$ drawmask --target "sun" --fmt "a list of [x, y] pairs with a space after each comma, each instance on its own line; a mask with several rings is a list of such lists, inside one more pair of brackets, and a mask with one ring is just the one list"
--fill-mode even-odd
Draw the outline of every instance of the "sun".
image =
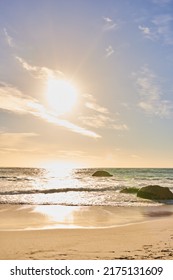
[[47, 83], [46, 96], [48, 102], [51, 107], [60, 115], [65, 113], [71, 111], [77, 100], [77, 90], [69, 81], [65, 80], [60, 80], [52, 78], [50, 79], [49, 79]]

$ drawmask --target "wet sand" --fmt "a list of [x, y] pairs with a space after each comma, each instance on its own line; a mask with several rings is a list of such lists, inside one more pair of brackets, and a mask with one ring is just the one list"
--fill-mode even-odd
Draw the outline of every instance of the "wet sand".
[[173, 259], [173, 210], [172, 206], [134, 208], [114, 207], [85, 207], [43, 206], [0, 205], [0, 259], [11, 259], [15, 260], [24, 259], [46, 259], [73, 260], [118, 259]]

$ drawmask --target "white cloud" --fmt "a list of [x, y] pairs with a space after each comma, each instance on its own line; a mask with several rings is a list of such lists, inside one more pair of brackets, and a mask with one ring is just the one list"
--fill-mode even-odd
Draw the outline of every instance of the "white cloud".
[[150, 35], [151, 33], [150, 28], [149, 27], [139, 26], [138, 28], [146, 35]]
[[[11, 111], [17, 110], [18, 113], [22, 112], [23, 113], [29, 113], [46, 121], [62, 127], [64, 127], [74, 132], [87, 136], [95, 138], [100, 138], [101, 136], [92, 131], [86, 129], [70, 122], [69, 121], [58, 118], [55, 114], [46, 110], [43, 105], [39, 104], [40, 103], [36, 100], [30, 98], [26, 100], [26, 99], [23, 94], [22, 98], [16, 99], [16, 95], [14, 95], [14, 99], [11, 94], [10, 96], [10, 100], [12, 100], [15, 104], [13, 105], [18, 105], [20, 106], [13, 106], [13, 110]], [[24, 69], [30, 73], [36, 78], [41, 79], [44, 81], [46, 80], [46, 81], [51, 78], [64, 77], [63, 73], [59, 71], [53, 71], [53, 70], [46, 67], [42, 67], [36, 66], [31, 65], [22, 58], [17, 56], [16, 57], [17, 61], [21, 64]], [[8, 108], [12, 109], [10, 103], [11, 105], [11, 103], [7, 101], [6, 108]], [[17, 91], [17, 95], [21, 95], [18, 93]], [[21, 102], [22, 104], [19, 103]], [[88, 105], [89, 106], [92, 104]]]
[[144, 37], [149, 39], [154, 40], [156, 39], [156, 35], [155, 32], [152, 31], [151, 28], [147, 27], [148, 26], [143, 26], [139, 25], [138, 28], [142, 33], [144, 36]]
[[157, 31], [153, 28], [151, 27], [139, 25], [138, 28], [140, 30], [144, 37], [153, 41], [157, 41], [158, 39]]
[[[85, 94], [84, 97], [89, 100], [85, 103], [85, 106], [89, 109], [93, 111], [94, 112], [91, 112], [89, 116], [80, 116], [79, 118], [82, 123], [90, 127], [99, 128], [106, 128], [118, 130], [128, 130], [128, 129], [127, 125], [123, 124], [121, 124], [118, 120], [114, 120], [111, 116], [111, 115], [107, 108], [101, 106], [97, 104], [97, 100], [90, 94]], [[94, 113], [96, 112], [97, 114]]]
[[102, 107], [99, 105], [95, 103], [90, 102], [86, 102], [85, 105], [86, 107], [95, 111], [102, 113], [107, 114], [108, 112], [107, 108]]
[[125, 130], [125, 131], [129, 130], [129, 127], [125, 124], [113, 124], [112, 127], [113, 129], [122, 131]]
[[87, 117], [82, 117], [81, 115], [80, 119], [85, 125], [96, 128], [109, 128], [117, 130], [128, 130], [128, 129], [127, 125], [123, 124], [116, 124], [115, 120], [111, 118], [108, 116], [103, 115], [99, 114], [96, 115]]
[[11, 86], [1, 83], [0, 86], [0, 109], [6, 110], [19, 114], [29, 114], [39, 118], [47, 122], [55, 124], [55, 125], [63, 127], [69, 130], [80, 134], [83, 135], [95, 138], [99, 138], [101, 136], [94, 132], [74, 124], [66, 120], [61, 119], [57, 117], [57, 115], [49, 111], [41, 104], [35, 99], [30, 97], [23, 94], [17, 89]]
[[110, 121], [108, 117], [100, 114], [96, 114], [98, 115], [90, 116], [81, 116], [80, 119], [85, 125], [96, 128], [105, 127], [108, 121]]
[[22, 58], [18, 56], [15, 56], [16, 59], [24, 69], [30, 73], [34, 78], [41, 79], [45, 79], [59, 77], [61, 78], [65, 76], [64, 75], [63, 72], [59, 71], [53, 71], [53, 70], [46, 67], [41, 67], [32, 65], [27, 62]]
[[90, 109], [100, 113], [107, 114], [109, 113], [107, 108], [104, 107], [97, 104], [97, 100], [90, 94], [85, 94], [84, 97], [89, 101], [85, 102], [85, 106]]
[[108, 31], [113, 30], [118, 28], [118, 24], [114, 22], [111, 18], [107, 17], [103, 17], [104, 23], [103, 31], [104, 29], [104, 31]]
[[154, 41], [158, 41], [162, 42], [167, 45], [172, 45], [173, 43], [173, 35], [172, 26], [173, 16], [169, 14], [162, 14], [155, 16], [151, 21], [150, 26], [145, 26], [139, 25], [138, 27], [145, 37]]
[[144, 112], [161, 117], [170, 117], [172, 114], [173, 108], [173, 104], [168, 100], [162, 98], [163, 94], [157, 78], [155, 74], [146, 66], [144, 67], [143, 67], [139, 74], [138, 72], [136, 83], [138, 88], [140, 99], [138, 105]]
[[173, 34], [171, 24], [172, 26], [173, 16], [169, 14], [161, 14], [163, 15], [156, 16], [152, 21], [156, 28], [156, 34], [160, 40], [161, 40], [165, 43], [164, 44], [172, 45], [173, 43]]
[[106, 49], [106, 57], [107, 57], [111, 56], [114, 52], [114, 50], [112, 46], [110, 44]]
[[9, 47], [13, 48], [14, 47], [14, 43], [13, 39], [8, 33], [6, 28], [3, 29], [5, 35], [6, 41], [9, 46]]
[[111, 21], [113, 20], [108, 17], [103, 17], [104, 21], [107, 23], [113, 22]]
[[[30, 114], [41, 119], [59, 126], [65, 127], [71, 131], [84, 135], [95, 138], [102, 137], [96, 133], [85, 128], [74, 124], [66, 120], [61, 119], [54, 113], [49, 111], [41, 104], [35, 99], [24, 95], [17, 89], [13, 87], [4, 84], [0, 84], [0, 108], [14, 112], [19, 114]], [[97, 128], [102, 127], [107, 127], [118, 130], [127, 130], [127, 126], [124, 124], [119, 124], [109, 117], [109, 113], [108, 109], [98, 104], [96, 99], [90, 94], [85, 94], [84, 97], [86, 100], [84, 104], [86, 108], [92, 110], [93, 112], [97, 112], [97, 116], [95, 115], [87, 117], [87, 116], [80, 117], [79, 120], [81, 120], [83, 124], [88, 126]], [[17, 60], [25, 70], [32, 74], [36, 78], [41, 79], [44, 81], [50, 78], [54, 78], [61, 75], [62, 79], [63, 73], [59, 71], [54, 71], [48, 68], [44, 67], [35, 66], [30, 64], [20, 57], [16, 56]], [[108, 22], [112, 20], [107, 18]]]

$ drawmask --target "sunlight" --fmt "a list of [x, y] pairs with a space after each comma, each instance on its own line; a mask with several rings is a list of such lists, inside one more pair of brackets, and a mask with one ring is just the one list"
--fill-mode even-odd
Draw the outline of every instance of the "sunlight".
[[61, 176], [64, 176], [70, 173], [73, 169], [78, 168], [82, 168], [84, 165], [82, 163], [71, 161], [46, 161], [39, 165], [40, 168], [44, 168], [48, 170], [49, 173]]
[[[74, 216], [76, 212], [80, 211], [80, 208], [77, 206], [67, 206], [49, 205], [44, 206], [40, 205], [37, 205], [36, 207], [35, 205], [32, 211], [34, 213], [39, 213], [48, 218], [50, 223], [50, 228], [60, 228], [60, 227], [64, 228], [71, 227], [69, 228], [78, 227], [78, 226], [74, 221]], [[45, 227], [48, 228], [48, 226]]]
[[47, 100], [51, 107], [59, 114], [63, 114], [67, 112], [71, 111], [76, 102], [77, 98], [77, 89], [68, 81], [64, 80], [60, 80], [53, 78], [49, 78], [47, 83], [47, 87], [46, 94]]

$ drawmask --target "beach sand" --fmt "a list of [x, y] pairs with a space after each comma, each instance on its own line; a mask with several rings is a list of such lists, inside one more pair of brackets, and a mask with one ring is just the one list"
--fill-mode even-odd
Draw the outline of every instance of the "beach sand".
[[[114, 207], [110, 208], [106, 207], [79, 207], [51, 207], [41, 206], [37, 208], [32, 206], [2, 205], [0, 209], [0, 260], [50, 260], [95, 260], [99, 259], [103, 260], [126, 259], [173, 259], [173, 207], [154, 207], [147, 210], [131, 209], [125, 209], [121, 207]], [[121, 219], [129, 212], [128, 218], [131, 223], [127, 223], [127, 219]], [[58, 215], [52, 213], [56, 208]]]

